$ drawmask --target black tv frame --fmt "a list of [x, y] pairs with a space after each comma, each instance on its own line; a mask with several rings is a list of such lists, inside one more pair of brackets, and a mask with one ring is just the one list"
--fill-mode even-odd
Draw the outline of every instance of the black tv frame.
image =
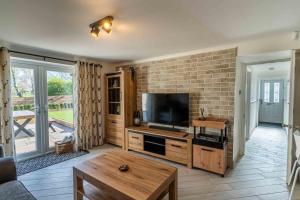
[[[188, 96], [187, 106], [188, 110], [187, 115], [188, 116], [187, 120], [188, 122], [186, 126], [182, 126], [175, 124], [164, 123], [158, 122], [154, 122], [150, 120], [151, 121], [143, 121], [147, 123], [155, 124], [156, 125], [151, 125], [148, 127], [159, 129], [171, 131], [178, 131], [182, 130], [179, 128], [175, 128], [175, 126], [185, 128], [189, 127], [190, 123], [189, 125], [190, 119], [189, 120], [190, 110], [190, 97], [189, 99], [190, 94], [188, 93], [142, 93], [142, 105], [143, 107], [143, 95], [148, 94], [153, 94], [151, 95], [160, 94], [164, 95], [175, 94], [183, 94]], [[143, 109], [142, 107], [142, 117], [143, 115], [144, 117]]]

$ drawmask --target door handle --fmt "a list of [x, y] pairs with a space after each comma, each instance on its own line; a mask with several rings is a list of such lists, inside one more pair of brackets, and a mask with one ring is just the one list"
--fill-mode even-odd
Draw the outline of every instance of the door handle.
[[213, 150], [201, 148], [201, 150], [209, 152], [213, 152]]
[[38, 105], [34, 107], [31, 109], [36, 112], [34, 113], [40, 114], [40, 107]]
[[177, 148], [181, 148], [181, 146], [180, 145], [172, 144], [170, 145]]
[[45, 105], [44, 108], [44, 113], [47, 114], [48, 112], [48, 105]]

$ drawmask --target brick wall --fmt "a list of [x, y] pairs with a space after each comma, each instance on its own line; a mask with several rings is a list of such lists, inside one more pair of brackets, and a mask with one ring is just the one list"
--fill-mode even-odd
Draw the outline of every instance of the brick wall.
[[230, 49], [192, 55], [143, 63], [133, 65], [136, 67], [137, 75], [137, 101], [138, 109], [141, 109], [141, 94], [147, 92], [159, 92], [163, 93], [167, 92], [171, 93], [182, 92], [190, 93], [190, 117], [191, 119], [199, 117], [199, 108], [205, 108], [205, 112], [216, 117], [229, 119], [231, 125], [229, 131], [228, 159], [231, 166], [232, 162], [232, 137], [234, 110], [235, 71], [236, 63], [237, 50], [236, 48]]

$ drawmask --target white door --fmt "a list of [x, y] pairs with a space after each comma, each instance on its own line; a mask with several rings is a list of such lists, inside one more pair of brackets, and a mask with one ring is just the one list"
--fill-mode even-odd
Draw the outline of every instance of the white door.
[[284, 111], [283, 84], [284, 84], [283, 80], [262, 80], [261, 82], [260, 89], [261, 93], [260, 97], [259, 118], [259, 122], [275, 123], [282, 124], [283, 122]]
[[46, 125], [46, 130], [47, 134], [45, 140], [45, 151], [51, 151], [54, 147], [56, 142], [62, 140], [63, 138], [72, 134], [74, 130], [73, 95], [73, 67], [67, 66], [60, 66], [60, 67], [48, 65], [49, 66], [44, 66], [43, 74], [44, 80], [44, 91], [49, 91], [46, 93], [44, 93], [43, 106], [44, 104], [45, 112], [44, 118]]
[[53, 64], [41, 63], [37, 62], [12, 59], [12, 86], [13, 108], [14, 123], [15, 145], [18, 158], [24, 158], [45, 153], [52, 150], [55, 142], [63, 139], [64, 137], [72, 134], [74, 129], [73, 122], [73, 67], [68, 65]]
[[29, 157], [35, 154], [39, 154], [42, 150], [42, 125], [41, 108], [40, 97], [38, 92], [40, 89], [40, 81], [39, 70], [37, 66], [31, 63], [17, 62], [12, 62], [12, 80], [11, 84], [12, 90], [13, 121], [14, 125], [15, 145], [16, 153], [18, 157]]

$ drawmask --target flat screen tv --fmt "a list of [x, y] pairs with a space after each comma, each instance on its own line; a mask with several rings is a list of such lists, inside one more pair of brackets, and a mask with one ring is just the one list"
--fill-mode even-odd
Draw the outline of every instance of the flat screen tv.
[[189, 125], [189, 93], [142, 93], [142, 103], [143, 121], [146, 122], [157, 123], [167, 125], [186, 127], [190, 126]]

